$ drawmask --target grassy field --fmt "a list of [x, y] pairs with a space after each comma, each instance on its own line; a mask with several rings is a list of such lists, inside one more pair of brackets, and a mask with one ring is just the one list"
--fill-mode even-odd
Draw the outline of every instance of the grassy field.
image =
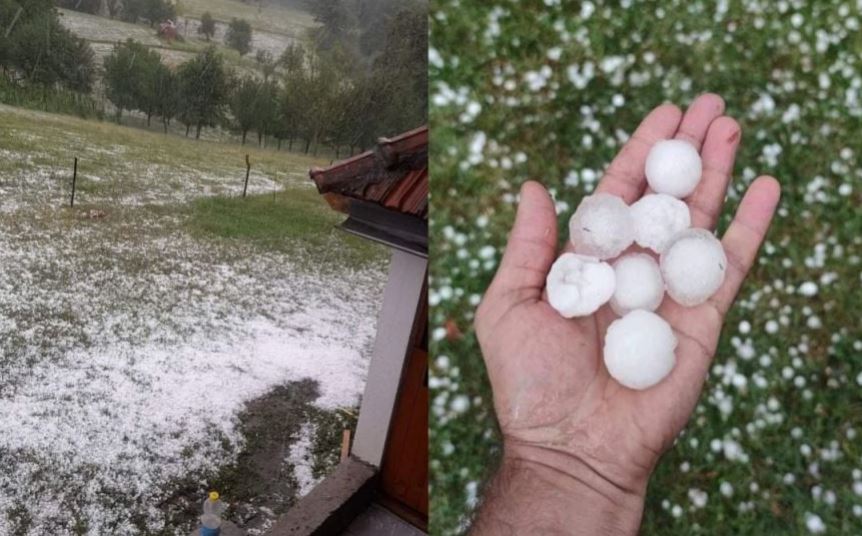
[[[349, 426], [363, 388], [387, 262], [386, 249], [343, 233], [334, 226], [344, 218], [330, 209], [308, 178], [308, 168], [329, 162], [292, 154], [162, 135], [111, 124], [0, 106], [0, 309], [0, 535], [181, 535], [192, 530], [204, 494], [211, 486], [221, 487], [232, 506], [229, 517], [259, 535], [334, 464], [342, 427]], [[68, 208], [73, 157], [79, 158], [75, 209]], [[248, 199], [241, 198], [247, 153], [252, 163]]]
[[252, 24], [253, 28], [296, 38], [303, 38], [307, 30], [315, 25], [313, 17], [305, 11], [267, 3], [261, 10], [257, 5], [247, 4], [233, 0], [180, 0], [178, 12], [182, 16], [199, 19], [204, 12], [209, 12], [217, 21], [229, 22], [234, 18], [246, 19]]
[[435, 203], [431, 234], [435, 237], [431, 289], [432, 355], [432, 522], [435, 535], [463, 534], [500, 447], [484, 367], [472, 328], [473, 312], [494, 272], [512, 222], [520, 184], [531, 178], [542, 180], [555, 196], [561, 233], [582, 196], [591, 192], [602, 172], [639, 121], [651, 108], [667, 100], [686, 107], [697, 94], [711, 90], [725, 97], [728, 112], [742, 124], [743, 138], [720, 230], [725, 228], [747, 184], [758, 174], [772, 174], [782, 182], [783, 200], [758, 262], [727, 319], [713, 369], [692, 420], [651, 480], [643, 526], [643, 534], [862, 534], [862, 395], [862, 329], [859, 322], [862, 203], [862, 40], [859, 2], [582, 2], [577, 9], [563, 9], [559, 1], [496, 3], [438, 0], [432, 3], [432, 123]]

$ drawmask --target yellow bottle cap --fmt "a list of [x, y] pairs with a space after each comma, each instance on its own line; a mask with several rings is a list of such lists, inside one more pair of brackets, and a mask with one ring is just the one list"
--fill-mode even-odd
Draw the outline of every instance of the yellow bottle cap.
[[216, 502], [219, 498], [220, 497], [218, 492], [216, 491], [211, 491], [209, 494], [209, 499], [214, 502], [215, 500]]

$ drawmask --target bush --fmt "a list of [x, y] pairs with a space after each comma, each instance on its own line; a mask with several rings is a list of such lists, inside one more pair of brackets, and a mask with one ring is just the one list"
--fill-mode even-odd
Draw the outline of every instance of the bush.
[[239, 19], [233, 19], [228, 28], [225, 41], [228, 46], [236, 50], [243, 56], [251, 51], [252, 30], [251, 26], [247, 21]]

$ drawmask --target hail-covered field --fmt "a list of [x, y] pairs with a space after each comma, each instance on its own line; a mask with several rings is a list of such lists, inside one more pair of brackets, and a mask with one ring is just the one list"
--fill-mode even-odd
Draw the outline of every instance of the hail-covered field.
[[719, 232], [725, 228], [746, 186], [759, 174], [774, 174], [782, 182], [782, 201], [760, 256], [726, 322], [712, 370], [692, 420], [656, 470], [648, 492], [643, 532], [649, 534], [856, 534], [862, 532], [862, 328], [861, 320], [862, 196], [862, 2], [743, 1], [599, 2], [492, 2], [438, 0], [432, 3], [431, 84], [435, 208], [431, 231], [435, 239], [430, 296], [432, 332], [432, 519], [436, 534], [462, 534], [500, 447], [481, 355], [471, 326], [475, 309], [498, 264], [513, 217], [520, 184], [530, 178], [542, 180], [555, 196], [562, 241], [567, 236], [566, 223], [582, 197], [591, 193], [606, 166], [648, 110], [667, 100], [685, 106], [705, 90], [721, 94], [742, 126], [743, 136]]
[[[283, 418], [289, 445], [284, 451], [281, 477], [298, 493], [309, 490], [329, 458], [316, 440], [317, 416], [354, 412], [363, 388], [385, 274], [384, 252], [333, 228], [338, 220], [307, 179], [308, 167], [327, 163], [291, 154], [205, 142], [0, 106], [0, 501], [0, 534], [40, 535], [185, 534], [192, 528], [189, 513], [209, 486], [228, 481], [220, 474], [248, 444], [241, 415], [248, 403], [286, 385], [306, 382], [307, 411]], [[76, 209], [67, 208], [74, 159], [79, 158]], [[251, 155], [250, 198], [241, 201], [246, 153]], [[264, 528], [269, 521], [258, 519], [253, 526]]]

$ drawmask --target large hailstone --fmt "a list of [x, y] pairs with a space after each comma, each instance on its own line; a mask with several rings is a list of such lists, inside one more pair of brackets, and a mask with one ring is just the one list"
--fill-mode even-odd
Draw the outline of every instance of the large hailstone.
[[677, 345], [677, 340], [669, 324], [655, 313], [643, 310], [635, 310], [611, 323], [606, 332], [604, 348], [604, 362], [611, 376], [625, 387], [639, 390], [648, 388], [658, 383], [670, 373], [675, 363], [674, 351]]
[[615, 285], [614, 270], [610, 265], [595, 258], [572, 253], [567, 253], [560, 256], [551, 268], [546, 280], [546, 289], [550, 305], [566, 318], [589, 315], [595, 312], [598, 308], [609, 300], [614, 291]]
[[621, 316], [637, 309], [653, 311], [660, 305], [664, 295], [664, 284], [658, 263], [649, 255], [642, 253], [631, 253], [623, 256], [613, 263], [616, 282], [614, 293], [610, 301], [610, 305], [614, 312]]
[[685, 202], [666, 194], [650, 194], [643, 197], [632, 205], [630, 209], [634, 225], [634, 238], [636, 243], [642, 247], [651, 249], [660, 254], [675, 235], [690, 227], [690, 211]]
[[704, 229], [689, 229], [676, 236], [661, 255], [660, 266], [668, 294], [678, 303], [684, 306], [694, 306], [703, 303], [719, 289], [724, 280], [727, 263], [727, 258], [721, 243], [712, 233]]
[[575, 247], [575, 252], [581, 254], [603, 259], [614, 258], [631, 245], [634, 239], [634, 229], [630, 209], [620, 197], [604, 193], [598, 193], [583, 198], [569, 222], [570, 239]]
[[650, 186], [655, 192], [667, 194], [677, 198], [684, 198], [691, 194], [695, 189], [701, 178], [702, 170], [702, 162], [700, 156], [694, 146], [683, 140], [664, 140], [654, 144], [647, 156], [645, 168], [645, 175]]

